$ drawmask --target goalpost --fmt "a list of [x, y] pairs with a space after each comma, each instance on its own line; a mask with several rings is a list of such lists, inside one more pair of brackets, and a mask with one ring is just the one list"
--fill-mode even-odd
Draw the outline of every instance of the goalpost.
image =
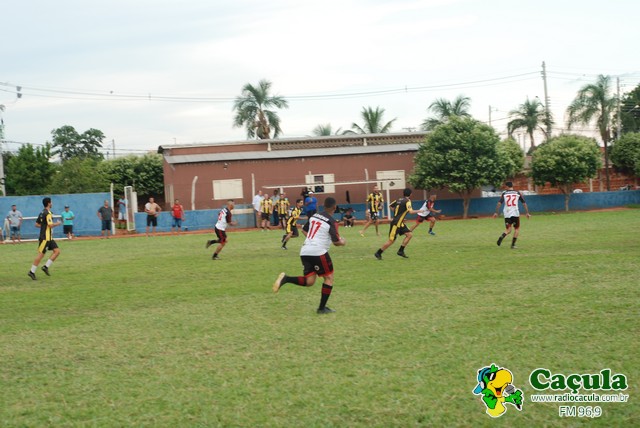
[[138, 202], [137, 201], [137, 193], [134, 191], [132, 186], [124, 186], [124, 192], [125, 198], [127, 201], [126, 213], [127, 229], [129, 231], [133, 231], [136, 229], [135, 220], [135, 215], [134, 215], [137, 211]]
[[[20, 229], [20, 233], [21, 241], [31, 242], [39, 240], [40, 228], [35, 226], [38, 216], [33, 217], [24, 217]], [[9, 221], [5, 218], [4, 226], [2, 232], [5, 242], [11, 241], [11, 234]], [[53, 238], [56, 240], [67, 239], [67, 236], [62, 231], [62, 227], [57, 227], [52, 229]], [[60, 215], [52, 214], [52, 217], [54, 221], [62, 219]]]

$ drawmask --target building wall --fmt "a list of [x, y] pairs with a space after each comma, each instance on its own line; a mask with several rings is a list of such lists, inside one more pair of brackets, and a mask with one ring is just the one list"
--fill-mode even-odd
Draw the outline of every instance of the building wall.
[[[287, 186], [296, 185], [296, 187], [283, 189], [291, 200], [299, 197], [305, 182], [305, 176], [310, 172], [315, 175], [324, 174], [334, 174], [334, 181], [364, 181], [368, 173], [369, 180], [375, 180], [377, 171], [404, 170], [406, 180], [412, 171], [415, 152], [396, 153], [298, 158], [266, 160], [250, 160], [169, 165], [166, 161], [164, 165], [165, 179], [165, 194], [169, 201], [170, 189], [172, 185], [174, 198], [179, 198], [186, 208], [191, 209], [191, 188], [194, 177], [199, 176], [195, 188], [195, 209], [217, 209], [225, 202], [221, 199], [214, 199], [212, 180], [242, 179], [243, 188], [242, 198], [236, 200], [237, 203], [250, 204], [253, 198], [255, 185], [255, 193], [259, 190], [272, 194], [273, 190], [266, 187], [271, 186]], [[319, 199], [329, 196], [335, 197], [339, 204], [345, 204], [347, 190], [352, 203], [364, 202], [367, 192], [373, 188], [372, 184], [355, 184], [343, 186], [336, 186], [335, 193], [317, 194]], [[398, 198], [401, 194], [403, 188], [399, 187], [390, 191], [390, 198]]]

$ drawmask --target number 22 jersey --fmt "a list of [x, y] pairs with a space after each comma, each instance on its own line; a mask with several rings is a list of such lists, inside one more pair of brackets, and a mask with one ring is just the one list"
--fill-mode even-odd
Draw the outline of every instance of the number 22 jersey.
[[508, 190], [503, 192], [500, 199], [500, 203], [504, 203], [503, 215], [504, 213], [504, 218], [516, 217], [520, 216], [518, 202], [520, 200], [525, 204], [525, 200], [520, 192], [513, 190]]

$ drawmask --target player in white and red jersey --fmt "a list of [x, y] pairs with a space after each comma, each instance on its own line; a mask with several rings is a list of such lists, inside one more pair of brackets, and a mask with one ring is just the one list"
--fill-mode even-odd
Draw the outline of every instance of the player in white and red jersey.
[[219, 260], [218, 254], [220, 253], [226, 244], [227, 240], [226, 228], [230, 225], [232, 226], [238, 224], [234, 221], [232, 221], [232, 211], [234, 207], [234, 200], [228, 200], [226, 206], [220, 210], [214, 230], [216, 235], [217, 239], [213, 240], [208, 240], [206, 244], [206, 248], [209, 248], [212, 244], [217, 243], [219, 244], [211, 258], [214, 260]]
[[432, 194], [428, 200], [424, 202], [423, 206], [422, 206], [417, 214], [415, 225], [410, 229], [412, 233], [422, 222], [426, 221], [430, 221], [430, 227], [428, 232], [431, 236], [436, 234], [433, 231], [436, 221], [435, 214], [441, 213], [441, 210], [438, 210], [434, 207], [437, 196], [438, 195]]
[[312, 286], [315, 282], [317, 276], [323, 277], [322, 291], [320, 304], [317, 310], [318, 315], [336, 312], [326, 306], [333, 287], [333, 265], [328, 251], [331, 245], [344, 246], [346, 242], [338, 233], [338, 225], [333, 217], [336, 207], [336, 202], [334, 198], [328, 197], [324, 202], [324, 212], [313, 214], [303, 228], [306, 239], [300, 251], [300, 255], [304, 270], [302, 276], [287, 276], [284, 272], [280, 273], [273, 285], [273, 292], [277, 293], [284, 284], [290, 283], [306, 287]]
[[504, 204], [503, 212], [506, 230], [502, 233], [497, 242], [497, 245], [500, 246], [504, 238], [510, 233], [513, 225], [514, 235], [512, 239], [511, 249], [516, 249], [516, 241], [519, 235], [520, 221], [519, 203], [520, 201], [525, 209], [527, 218], [530, 218], [528, 207], [522, 194], [518, 191], [514, 190], [512, 182], [505, 182], [507, 190], [502, 193], [496, 207], [496, 211], [492, 217], [497, 218], [501, 205]]

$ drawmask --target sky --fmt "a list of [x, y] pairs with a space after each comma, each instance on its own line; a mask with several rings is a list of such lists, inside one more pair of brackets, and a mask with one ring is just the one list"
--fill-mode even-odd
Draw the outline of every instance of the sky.
[[[546, 62], [549, 105], [555, 119], [554, 134], [564, 129], [564, 112], [580, 87], [595, 81], [599, 73], [619, 78], [622, 94], [640, 85], [640, 64], [637, 47], [640, 2], [627, 0], [613, 2], [560, 0], [517, 1], [487, 0], [325, 0], [318, 2], [299, 0], [180, 0], [114, 0], [107, 2], [29, 0], [20, 2], [4, 0], [0, 17], [0, 101], [5, 133], [4, 150], [16, 150], [23, 142], [38, 145], [51, 140], [51, 130], [70, 124], [80, 133], [93, 127], [105, 133], [105, 146], [118, 156], [153, 151], [162, 145], [239, 141], [247, 139], [245, 129], [233, 127], [233, 102], [247, 82], [256, 85], [262, 78], [272, 82], [272, 93], [287, 98], [290, 107], [279, 111], [284, 138], [310, 136], [318, 124], [330, 124], [335, 131], [363, 123], [360, 113], [364, 107], [384, 108], [386, 121], [396, 118], [391, 132], [415, 131], [431, 113], [426, 108], [437, 98], [452, 100], [460, 94], [471, 98], [471, 114], [480, 121], [490, 122], [504, 137], [510, 111], [536, 96], [545, 101], [541, 63]], [[529, 143], [525, 135], [515, 135], [525, 148]], [[580, 130], [588, 133], [593, 127], [579, 126]]]

